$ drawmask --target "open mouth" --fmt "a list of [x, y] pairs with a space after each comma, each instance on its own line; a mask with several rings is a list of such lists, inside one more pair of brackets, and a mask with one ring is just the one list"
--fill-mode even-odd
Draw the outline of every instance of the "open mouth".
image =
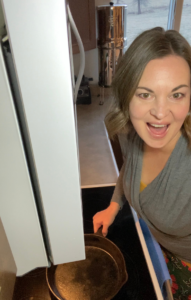
[[149, 131], [153, 136], [162, 137], [166, 134], [167, 130], [168, 129], [170, 125], [168, 124], [162, 124], [158, 125], [160, 124], [147, 123], [147, 127]]

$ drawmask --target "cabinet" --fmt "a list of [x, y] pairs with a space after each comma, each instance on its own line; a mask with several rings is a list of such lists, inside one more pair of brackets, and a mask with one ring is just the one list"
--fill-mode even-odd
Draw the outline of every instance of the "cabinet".
[[[84, 46], [84, 50], [87, 51], [96, 48], [96, 36], [95, 15], [95, 1], [93, 0], [70, 0], [68, 1], [70, 8], [71, 12], [78, 30]], [[79, 53], [79, 49], [75, 38], [72, 32], [72, 40], [73, 54]]]

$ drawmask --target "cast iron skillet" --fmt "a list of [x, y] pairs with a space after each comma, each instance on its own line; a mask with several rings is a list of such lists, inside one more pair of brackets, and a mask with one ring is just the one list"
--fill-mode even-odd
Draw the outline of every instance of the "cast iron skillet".
[[113, 242], [102, 236], [100, 229], [97, 234], [85, 234], [85, 243], [86, 259], [81, 261], [67, 263], [55, 266], [53, 265], [49, 268], [46, 269], [46, 278], [48, 286], [55, 298], [61, 300], [111, 300], [118, 292], [127, 280], [128, 278], [124, 258], [120, 250]]

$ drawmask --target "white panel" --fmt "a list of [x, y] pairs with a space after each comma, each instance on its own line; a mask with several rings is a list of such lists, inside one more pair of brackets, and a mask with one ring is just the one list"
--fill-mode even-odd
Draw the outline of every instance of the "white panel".
[[25, 112], [27, 120], [40, 188], [47, 224], [54, 264], [83, 259], [85, 256], [83, 228], [77, 151], [74, 116], [73, 99], [71, 80], [69, 55], [65, 4], [65, 0], [3, 0], [10, 40], [23, 102]]
[[47, 266], [48, 264], [38, 217], [33, 193], [31, 185], [27, 166], [21, 138], [19, 130], [12, 97], [5, 69], [1, 47], [0, 50], [0, 89], [1, 93], [0, 100], [0, 213], [9, 242], [17, 267], [17, 275], [21, 275], [39, 266]]
[[0, 37], [4, 35], [5, 35], [6, 31], [5, 28], [5, 24], [3, 14], [1, 4], [1, 0], [0, 2]]
[[16, 265], [7, 238], [2, 222], [0, 217], [0, 239], [1, 243], [0, 250], [0, 278], [1, 276], [0, 283], [0, 299], [12, 300], [13, 299], [13, 295], [16, 277]]

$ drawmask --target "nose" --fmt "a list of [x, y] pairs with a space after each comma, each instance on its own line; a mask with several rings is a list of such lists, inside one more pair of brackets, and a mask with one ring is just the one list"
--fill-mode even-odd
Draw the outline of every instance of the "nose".
[[161, 99], [155, 99], [155, 100], [152, 107], [151, 107], [150, 111], [151, 115], [160, 120], [164, 118], [169, 114], [170, 110], [169, 105], [167, 99], [163, 99], [165, 98]]

